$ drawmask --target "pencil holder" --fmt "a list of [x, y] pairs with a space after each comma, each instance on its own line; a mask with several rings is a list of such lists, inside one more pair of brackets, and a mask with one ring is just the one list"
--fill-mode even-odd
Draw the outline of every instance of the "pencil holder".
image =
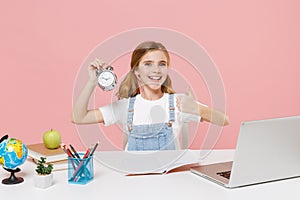
[[90, 156], [86, 158], [82, 158], [83, 156], [83, 154], [79, 154], [81, 158], [78, 158], [68, 157], [68, 183], [75, 184], [85, 184], [93, 180], [94, 176], [93, 156]]

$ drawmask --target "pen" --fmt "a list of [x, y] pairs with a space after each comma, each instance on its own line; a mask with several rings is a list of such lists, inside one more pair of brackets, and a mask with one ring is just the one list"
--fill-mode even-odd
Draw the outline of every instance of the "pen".
[[71, 145], [69, 145], [74, 154], [77, 158], [80, 158], [79, 154], [77, 152], [74, 147], [70, 144]]
[[[72, 178], [75, 182], [77, 179], [75, 179], [78, 173], [82, 167], [83, 163], [84, 165], [84, 160], [82, 160], [77, 167], [72, 176]], [[90, 150], [92, 148], [89, 147], [83, 157], [83, 159], [87, 158], [89, 156]]]
[[74, 156], [71, 151], [67, 148], [65, 144], [64, 144], [60, 146], [62, 147], [62, 148], [67, 155], [72, 158], [73, 157], [74, 159]]
[[[62, 148], [65, 153], [71, 158], [72, 158], [72, 155], [69, 149], [66, 148], [66, 145], [63, 145]], [[76, 167], [72, 159], [71, 162], [74, 169], [76, 169]]]
[[72, 157], [72, 153], [71, 155], [70, 151], [68, 151], [68, 148], [67, 150], [66, 145], [63, 145], [62, 148], [66, 154], [70, 157]]
[[89, 147], [83, 157], [83, 158], [87, 158], [89, 155], [91, 148]]
[[[89, 155], [86, 154], [86, 157], [88, 157], [88, 160], [86, 160], [86, 164], [84, 165], [89, 165], [87, 164], [91, 161], [89, 160], [93, 158], [92, 157], [99, 144], [99, 140], [93, 147], [90, 151]], [[80, 177], [80, 174], [84, 172], [82, 172], [84, 169], [84, 167], [79, 166], [81, 167], [77, 169], [79, 170], [75, 173], [74, 181], [77, 181], [78, 177]], [[79, 174], [78, 176], [76, 175]]]
[[94, 154], [94, 153], [99, 144], [99, 140], [94, 146], [93, 149], [92, 149], [90, 154], [88, 155], [91, 156]]

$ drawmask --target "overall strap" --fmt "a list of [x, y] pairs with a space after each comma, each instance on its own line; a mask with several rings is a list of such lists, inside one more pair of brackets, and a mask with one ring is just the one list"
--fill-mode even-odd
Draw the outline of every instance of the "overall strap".
[[131, 131], [132, 127], [133, 120], [134, 108], [134, 103], [136, 99], [136, 96], [132, 97], [129, 99], [129, 103], [127, 117], [127, 122], [128, 130]]
[[174, 94], [169, 94], [169, 119], [168, 126], [171, 127], [173, 122], [175, 121], [175, 114], [174, 99]]

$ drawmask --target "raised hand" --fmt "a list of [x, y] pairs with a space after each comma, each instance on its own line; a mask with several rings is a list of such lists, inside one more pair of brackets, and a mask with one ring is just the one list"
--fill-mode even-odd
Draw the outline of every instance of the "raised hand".
[[192, 93], [191, 89], [188, 87], [185, 95], [179, 96], [177, 98], [176, 104], [179, 110], [179, 111], [192, 114], [199, 115], [198, 105], [197, 101], [195, 101], [194, 95]]
[[97, 79], [96, 72], [97, 70], [102, 68], [105, 64], [105, 62], [101, 60], [96, 58], [95, 60], [91, 62], [88, 68], [89, 78], [89, 82], [93, 83], [95, 86], [97, 83]]

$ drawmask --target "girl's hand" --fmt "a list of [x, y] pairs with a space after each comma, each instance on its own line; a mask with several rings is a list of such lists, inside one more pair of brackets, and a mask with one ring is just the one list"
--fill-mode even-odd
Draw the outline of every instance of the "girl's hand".
[[93, 84], [93, 85], [97, 85], [98, 83], [96, 73], [97, 70], [102, 68], [105, 64], [105, 62], [96, 58], [95, 60], [91, 62], [88, 68], [89, 80], [89, 82]]
[[205, 121], [210, 122], [217, 125], [224, 126], [229, 124], [229, 120], [227, 115], [224, 113], [217, 110], [215, 110], [204, 105], [196, 101], [189, 88], [188, 87], [186, 94], [187, 95], [179, 96], [178, 95], [177, 100], [176, 104], [179, 110], [179, 111], [192, 114], [198, 115], [201, 117], [201, 121]]
[[199, 115], [199, 111], [198, 104], [195, 100], [193, 95], [190, 89], [191, 88], [187, 88], [186, 95], [178, 96], [177, 99], [176, 104], [179, 110], [179, 111], [192, 114]]

